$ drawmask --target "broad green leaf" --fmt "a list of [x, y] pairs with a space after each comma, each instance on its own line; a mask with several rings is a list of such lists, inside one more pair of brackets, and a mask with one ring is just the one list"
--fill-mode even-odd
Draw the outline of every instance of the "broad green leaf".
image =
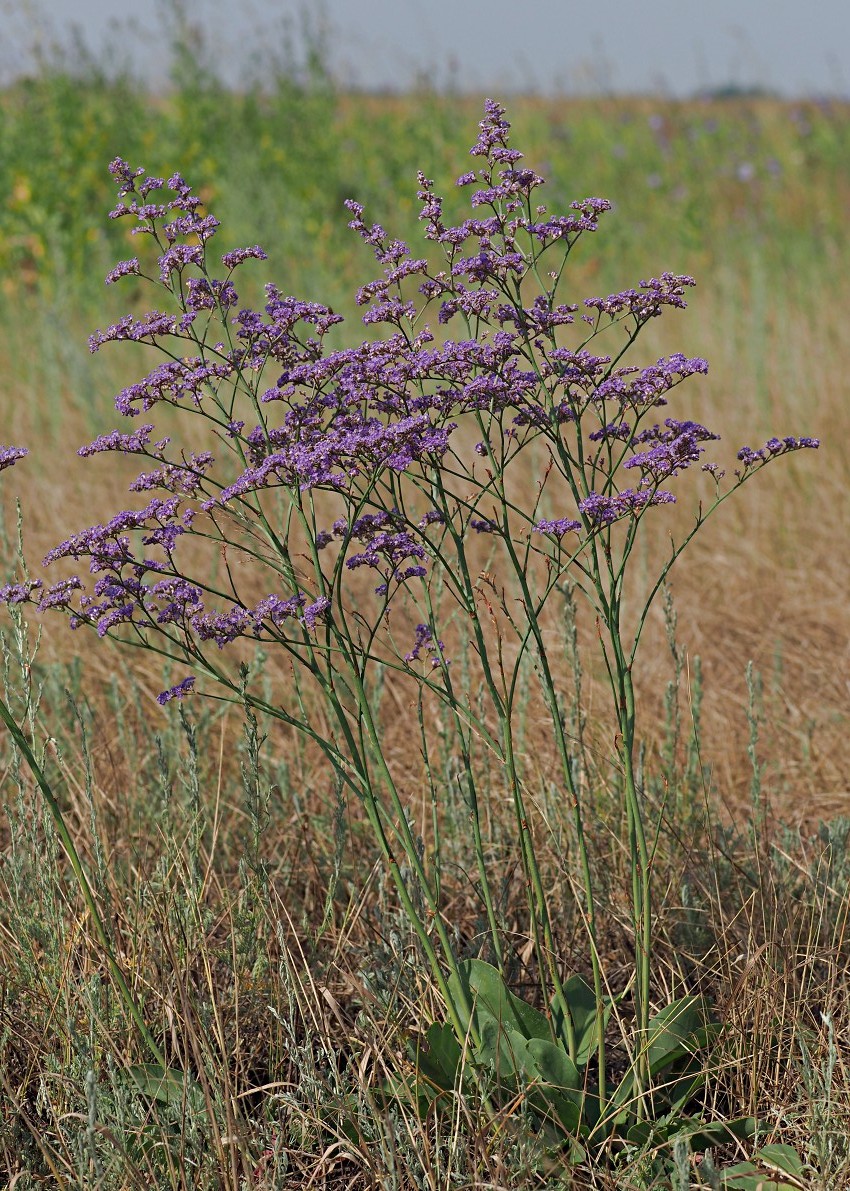
[[201, 1114], [206, 1112], [206, 1105], [203, 1091], [196, 1081], [186, 1073], [177, 1069], [165, 1068], [158, 1064], [142, 1064], [128, 1068], [128, 1073], [139, 1091], [156, 1102], [171, 1107], [184, 1105], [196, 1113]]
[[722, 1186], [725, 1191], [800, 1191], [801, 1184], [797, 1182], [792, 1184], [764, 1173], [760, 1173], [752, 1163], [746, 1162], [730, 1168], [723, 1172], [722, 1179]]
[[770, 1143], [760, 1147], [753, 1158], [763, 1165], [799, 1180], [803, 1180], [805, 1176], [805, 1166], [795, 1150], [790, 1146], [779, 1143]]
[[475, 1053], [476, 1060], [481, 1064], [491, 1067], [499, 1080], [515, 1080], [522, 1071], [525, 1058], [525, 1044], [528, 1040], [519, 1031], [511, 1026], [500, 1025], [492, 1016], [484, 1015], [480, 1029], [480, 1044]]
[[627, 1138], [632, 1144], [643, 1146], [668, 1142], [682, 1137], [686, 1138], [691, 1150], [698, 1153], [710, 1148], [728, 1144], [736, 1140], [749, 1140], [756, 1132], [759, 1126], [755, 1117], [743, 1118], [730, 1121], [719, 1121], [707, 1123], [672, 1111], [656, 1120], [637, 1122], [628, 1129]]
[[707, 1044], [709, 1038], [716, 1034], [718, 1027], [707, 1024], [708, 1007], [704, 997], [686, 996], [666, 1006], [650, 1020], [647, 1051], [650, 1071], [653, 1075], [665, 1069], [682, 1057], [692, 1055]]
[[542, 1039], [525, 1039], [513, 1031], [507, 1031], [512, 1048], [512, 1058], [523, 1081], [528, 1084], [528, 1103], [551, 1120], [552, 1114], [568, 1134], [577, 1135], [582, 1131], [582, 1114], [583, 1098], [579, 1073], [559, 1044]]
[[705, 1123], [699, 1121], [685, 1122], [681, 1131], [688, 1139], [692, 1152], [701, 1152], [707, 1149], [725, 1145], [735, 1140], [749, 1141], [759, 1131], [759, 1123], [756, 1117], [736, 1118], [730, 1121], [720, 1121]]
[[535, 1071], [543, 1081], [559, 1089], [581, 1094], [584, 1086], [583, 1077], [562, 1046], [545, 1039], [534, 1039], [527, 1041], [526, 1052], [533, 1063]]
[[582, 1076], [561, 1045], [544, 1039], [530, 1039], [524, 1044], [527, 1057], [525, 1071], [529, 1080], [536, 1082], [539, 1093], [553, 1108], [565, 1129], [572, 1134], [587, 1133], [584, 1115], [585, 1101]]
[[[584, 978], [576, 972], [564, 984], [564, 994], [574, 1026], [576, 1045], [576, 1064], [581, 1067], [585, 1065], [598, 1046], [598, 1026], [596, 998], [594, 991]], [[553, 998], [551, 1008], [554, 1028], [566, 1047], [567, 1043], [567, 1033], [560, 1004]], [[612, 1006], [610, 1000], [606, 999], [604, 1010], [604, 1028], [610, 1016]]]
[[[487, 1015], [501, 1026], [513, 1028], [524, 1037], [552, 1038], [552, 1028], [544, 1014], [510, 992], [497, 969], [481, 960], [471, 959], [462, 962], [459, 966], [459, 974], [461, 985], [473, 1004], [474, 1019], [480, 1024]], [[457, 1001], [461, 1001], [456, 976], [451, 976], [450, 988]]]
[[663, 1103], [667, 1111], [671, 1113], [682, 1112], [693, 1099], [696, 1094], [704, 1085], [706, 1081], [706, 1072], [697, 1060], [686, 1064], [685, 1070], [674, 1078], [665, 1080], [653, 1089], [653, 1094], [658, 1101]]
[[426, 1030], [425, 1041], [427, 1049], [423, 1045], [412, 1046], [413, 1057], [418, 1072], [437, 1087], [443, 1090], [451, 1090], [455, 1085], [458, 1069], [462, 1055], [462, 1049], [456, 1038], [450, 1025], [434, 1023]]

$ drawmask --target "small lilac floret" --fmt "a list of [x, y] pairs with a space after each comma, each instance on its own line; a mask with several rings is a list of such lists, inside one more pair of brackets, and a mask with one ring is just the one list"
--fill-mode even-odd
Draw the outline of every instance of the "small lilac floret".
[[93, 442], [80, 448], [77, 453], [82, 457], [88, 457], [97, 453], [108, 452], [112, 451], [133, 454], [145, 453], [155, 426], [149, 423], [140, 427], [135, 433], [127, 434], [122, 433], [117, 430], [99, 436]]
[[201, 267], [203, 263], [203, 248], [198, 245], [177, 244], [170, 247], [158, 260], [160, 280], [164, 283], [168, 283], [172, 272], [178, 272], [188, 265], [192, 264]]
[[417, 624], [415, 632], [415, 640], [413, 648], [404, 656], [404, 661], [409, 664], [420, 659], [423, 649], [430, 655], [432, 668], [436, 668], [442, 663], [447, 664], [444, 654], [445, 647], [442, 640], [435, 640], [431, 628], [426, 624]]
[[478, 533], [492, 534], [498, 532], [499, 527], [495, 522], [489, 519], [470, 518], [470, 526]]
[[534, 525], [533, 530], [540, 533], [550, 534], [560, 538], [569, 532], [574, 531], [580, 531], [582, 527], [581, 522], [573, 519], [565, 518], [551, 520], [543, 519], [539, 521]]
[[19, 584], [8, 584], [0, 587], [0, 602], [9, 605], [20, 604], [30, 602], [35, 592], [43, 586], [41, 580], [32, 580]]
[[0, 471], [13, 466], [18, 461], [30, 453], [27, 448], [11, 446], [7, 447], [0, 446]]
[[76, 575], [67, 579], [62, 580], [51, 586], [46, 590], [37, 605], [38, 611], [42, 612], [50, 608], [68, 608], [75, 592], [85, 588], [82, 582]]
[[312, 604], [305, 608], [301, 623], [311, 632], [315, 631], [317, 623], [326, 619], [329, 611], [331, 602], [329, 598], [325, 596], [321, 596]]
[[161, 706], [165, 706], [168, 702], [174, 699], [182, 700], [185, 696], [192, 692], [196, 680], [194, 676], [188, 676], [176, 685], [157, 695], [157, 701]]
[[223, 254], [222, 261], [226, 268], [233, 270], [245, 261], [252, 258], [260, 260], [264, 260], [268, 259], [265, 251], [258, 245], [257, 245], [236, 250]]
[[737, 457], [744, 465], [745, 470], [766, 462], [770, 459], [800, 449], [818, 449], [821, 440], [806, 436], [800, 438], [789, 436], [781, 440], [775, 437], [768, 440], [761, 448], [755, 449], [745, 446], [738, 451]]
[[629, 489], [610, 495], [593, 492], [579, 503], [579, 509], [594, 528], [600, 528], [610, 525], [625, 516], [639, 512], [648, 506], [675, 502], [675, 495], [667, 491], [641, 487], [637, 489]]
[[122, 277], [129, 275], [139, 275], [140, 271], [140, 265], [137, 258], [119, 261], [111, 271], [105, 276], [105, 284], [110, 285], [114, 283]]

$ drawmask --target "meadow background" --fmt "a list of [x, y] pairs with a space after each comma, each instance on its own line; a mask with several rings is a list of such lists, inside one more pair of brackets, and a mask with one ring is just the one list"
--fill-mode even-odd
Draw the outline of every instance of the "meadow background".
[[[684, 387], [670, 412], [720, 429], [727, 447], [758, 446], [772, 433], [819, 436], [822, 450], [780, 461], [719, 513], [673, 572], [676, 654], [658, 609], [639, 677], [646, 764], [663, 823], [659, 881], [660, 986], [686, 962], [738, 1030], [711, 1094], [718, 1108], [757, 1112], [811, 1163], [813, 1186], [847, 1186], [847, 862], [850, 804], [850, 603], [847, 599], [848, 453], [850, 106], [733, 94], [691, 101], [506, 97], [515, 143], [547, 180], [545, 200], [553, 211], [586, 194], [611, 198], [616, 210], [570, 261], [573, 297], [610, 293], [666, 269], [698, 278], [687, 313], [662, 319], [643, 336], [642, 357], [679, 350], [710, 360], [709, 378]], [[10, 1186], [382, 1186], [657, 1186], [647, 1156], [623, 1154], [621, 1173], [545, 1171], [508, 1128], [496, 1145], [472, 1118], [430, 1131], [381, 1103], [376, 1089], [409, 1022], [434, 1020], [435, 1002], [361, 824], [308, 753], [278, 731], [253, 737], [237, 714], [198, 704], [159, 709], [163, 675], [152, 664], [49, 622], [24, 629], [4, 615], [6, 697], [42, 749], [127, 972], [173, 1063], [199, 1076], [204, 1102], [150, 1103], [125, 1072], [145, 1056], [103, 969], [74, 885], [30, 778], [5, 736], [0, 747], [0, 1170]], [[260, 242], [270, 257], [251, 273], [257, 299], [262, 281], [345, 313], [348, 338], [358, 334], [353, 293], [371, 268], [367, 252], [346, 226], [345, 198], [408, 242], [418, 243], [417, 168], [448, 195], [474, 137], [483, 97], [423, 91], [400, 96], [341, 94], [318, 56], [263, 80], [262, 90], [227, 91], [183, 45], [168, 92], [157, 96], [88, 62], [74, 70], [54, 64], [0, 93], [0, 440], [32, 450], [2, 484], [5, 583], [16, 571], [16, 500], [32, 573], [49, 546], [121, 504], [131, 472], [120, 459], [77, 460], [76, 447], [120, 423], [111, 399], [143, 366], [132, 348], [88, 354], [87, 336], [146, 300], [130, 279], [106, 290], [102, 279], [115, 260], [133, 254], [125, 230], [105, 219], [113, 198], [107, 164], [116, 154], [155, 173], [182, 172], [224, 223], [222, 249]], [[597, 850], [607, 870], [610, 971], [629, 942], [623, 922], [615, 800], [606, 803], [606, 740], [593, 726], [595, 674], [584, 683], [591, 752], [597, 761]], [[445, 805], [446, 842], [457, 866], [456, 929], [474, 939], [479, 914], [462, 873], [464, 813]], [[553, 850], [550, 879], [570, 888], [569, 859]], [[546, 756], [532, 714], [523, 728], [525, 749]], [[547, 792], [541, 815], [557, 817], [557, 796]]]

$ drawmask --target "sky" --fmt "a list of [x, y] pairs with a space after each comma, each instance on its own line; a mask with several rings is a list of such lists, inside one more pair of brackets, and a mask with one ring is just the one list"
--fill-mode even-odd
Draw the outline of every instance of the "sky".
[[441, 89], [502, 94], [519, 91], [562, 94], [645, 93], [683, 97], [729, 86], [768, 89], [787, 96], [850, 96], [850, 2], [846, 0], [641, 0], [605, 0], [597, 5], [580, 0], [317, 0], [139, 0], [122, 7], [109, 0], [0, 0], [3, 40], [0, 46], [0, 77], [5, 81], [27, 70], [54, 45], [71, 45], [70, 29], [75, 25], [84, 44], [101, 60], [127, 64], [157, 87], [167, 78], [169, 34], [179, 19], [228, 82], [238, 83], [268, 68], [269, 54], [285, 61], [287, 44], [295, 56], [304, 49], [304, 27], [323, 40], [332, 72], [341, 84], [380, 90], [402, 90], [424, 80]]

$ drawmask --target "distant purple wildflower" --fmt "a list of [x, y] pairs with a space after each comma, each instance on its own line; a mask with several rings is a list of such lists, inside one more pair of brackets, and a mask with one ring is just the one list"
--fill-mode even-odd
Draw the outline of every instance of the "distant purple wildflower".
[[404, 661], [409, 664], [414, 661], [419, 660], [423, 650], [430, 654], [431, 665], [435, 668], [445, 661], [444, 654], [444, 643], [440, 640], [436, 640], [430, 627], [425, 624], [417, 624], [415, 632], [415, 639], [413, 647], [404, 657]]
[[175, 244], [168, 249], [159, 259], [159, 270], [160, 280], [164, 283], [168, 283], [172, 272], [179, 271], [190, 263], [200, 267], [203, 263], [203, 248], [197, 245]]
[[593, 492], [579, 503], [579, 509], [593, 526], [599, 528], [609, 525], [629, 514], [638, 512], [648, 506], [675, 502], [675, 496], [668, 491], [639, 488], [640, 489], [626, 489], [616, 494], [608, 495]]
[[694, 278], [688, 275], [680, 275], [664, 272], [661, 277], [640, 281], [638, 289], [628, 289], [604, 298], [590, 298], [585, 300], [585, 306], [613, 317], [623, 313], [635, 315], [641, 320], [659, 315], [664, 305], [682, 309], [686, 307], [683, 295], [686, 288], [696, 285]]
[[18, 461], [29, 453], [27, 448], [11, 446], [7, 447], [0, 446], [0, 471], [13, 466]]
[[157, 702], [163, 706], [173, 699], [181, 700], [187, 695], [192, 692], [196, 680], [194, 676], [189, 676], [174, 686], [165, 691], [161, 692], [157, 697]]
[[325, 596], [321, 596], [304, 610], [302, 622], [309, 631], [315, 631], [317, 623], [321, 620], [326, 619], [330, 606], [330, 599]]
[[769, 459], [784, 454], [801, 449], [818, 449], [820, 445], [820, 439], [805, 436], [799, 438], [788, 436], [781, 440], [777, 438], [772, 438], [762, 447], [755, 450], [747, 446], [742, 447], [737, 454], [737, 458], [744, 464], [745, 470], [765, 462]]
[[82, 590], [84, 586], [81, 580], [76, 575], [50, 586], [44, 593], [38, 603], [38, 611], [42, 612], [50, 608], [69, 608], [74, 592]]
[[537, 522], [533, 528], [535, 532], [554, 535], [559, 538], [572, 531], [580, 531], [582, 527], [581, 522], [573, 519], [565, 518], [551, 520], [543, 519]]
[[16, 584], [8, 584], [0, 587], [0, 603], [4, 603], [9, 605], [25, 603], [31, 600], [35, 592], [42, 588], [42, 580], [31, 580], [24, 583]]

